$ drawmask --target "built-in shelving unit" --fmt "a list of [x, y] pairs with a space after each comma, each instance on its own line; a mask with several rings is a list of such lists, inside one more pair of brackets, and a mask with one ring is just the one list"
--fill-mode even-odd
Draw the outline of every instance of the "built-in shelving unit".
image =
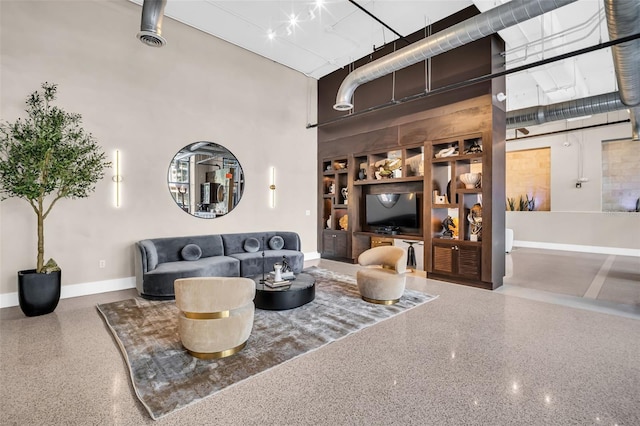
[[[427, 140], [409, 145], [322, 159], [322, 238], [321, 253], [323, 257], [355, 262], [361, 252], [371, 247], [372, 238], [383, 237], [417, 241], [424, 241], [425, 251], [424, 265], [428, 277], [486, 288], [493, 288], [490, 276], [493, 253], [491, 215], [493, 196], [491, 189], [491, 132], [478, 132], [434, 140]], [[370, 194], [375, 195], [386, 193], [415, 193], [419, 200], [420, 209], [420, 228], [412, 230], [401, 229], [390, 234], [380, 234], [379, 230], [366, 224], [364, 199]], [[466, 174], [478, 174], [478, 182], [463, 182], [460, 177]], [[447, 233], [445, 228], [450, 222], [455, 224], [455, 232]], [[341, 227], [341, 218], [348, 217]], [[473, 209], [473, 224], [469, 219]]]
[[350, 255], [350, 233], [348, 223], [348, 199], [349, 177], [349, 160], [346, 156], [322, 160], [322, 186], [323, 190], [322, 201], [323, 205], [322, 210], [322, 253], [324, 257], [342, 259], [348, 259]]
[[[427, 247], [427, 277], [457, 281], [491, 289], [491, 284], [482, 282], [483, 259], [491, 260], [492, 252], [491, 216], [484, 215], [485, 206], [490, 206], [492, 202], [492, 194], [490, 190], [491, 162], [486, 160], [490, 154], [491, 139], [481, 133], [477, 133], [432, 141], [429, 147], [430, 165], [426, 179], [430, 184], [431, 195], [427, 212], [431, 227], [424, 235], [430, 242]], [[460, 179], [466, 174], [477, 174], [481, 178], [476, 182], [464, 182]]]

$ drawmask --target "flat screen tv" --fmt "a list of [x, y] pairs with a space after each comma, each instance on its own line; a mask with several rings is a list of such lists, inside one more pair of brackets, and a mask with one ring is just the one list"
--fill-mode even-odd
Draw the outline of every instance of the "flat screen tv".
[[395, 228], [401, 232], [412, 233], [419, 232], [420, 224], [420, 208], [419, 197], [417, 193], [386, 193], [384, 194], [367, 194], [365, 202], [365, 220], [367, 225], [375, 231], [386, 228]]

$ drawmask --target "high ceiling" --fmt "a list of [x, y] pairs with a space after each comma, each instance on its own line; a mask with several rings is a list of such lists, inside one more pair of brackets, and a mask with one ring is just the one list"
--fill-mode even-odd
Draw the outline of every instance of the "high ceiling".
[[[388, 29], [348, 0], [252, 0], [217, 1], [213, 0], [167, 0], [165, 15], [298, 71], [314, 78], [319, 78], [371, 53], [374, 49], [399, 38], [393, 31], [405, 36], [471, 5], [475, 5], [481, 12], [508, 1], [504, 0], [354, 0], [361, 6], [393, 30]], [[506, 43], [507, 69], [597, 44], [609, 40], [602, 0], [579, 0], [574, 3], [500, 32]], [[604, 49], [573, 58], [509, 75], [507, 79], [507, 111], [529, 106], [552, 103], [610, 92], [616, 90], [614, 67], [610, 49]], [[163, 36], [171, 44], [171, 34], [163, 30]], [[141, 5], [143, 0], [130, 0]]]

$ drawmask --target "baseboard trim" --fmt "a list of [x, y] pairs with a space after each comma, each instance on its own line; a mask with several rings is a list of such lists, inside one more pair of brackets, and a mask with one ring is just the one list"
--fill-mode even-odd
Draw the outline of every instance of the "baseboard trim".
[[304, 261], [314, 260], [319, 259], [321, 258], [321, 254], [318, 252], [312, 252], [308, 253], [304, 253]]
[[633, 249], [609, 247], [597, 246], [579, 245], [552, 243], [515, 240], [513, 244], [516, 247], [536, 248], [541, 249], [555, 250], [579, 252], [601, 254], [620, 255], [625, 256], [640, 257], [640, 249]]
[[[61, 299], [90, 295], [128, 289], [135, 288], [136, 284], [135, 277], [128, 277], [116, 279], [69, 285], [63, 285], [61, 288]], [[0, 294], [0, 308], [18, 306], [19, 302], [17, 292]], [[305, 261], [311, 260], [320, 259], [320, 252], [311, 252], [303, 254]]]
[[[135, 277], [124, 278], [69, 285], [63, 285], [61, 288], [61, 299], [90, 295], [128, 289], [136, 287]], [[0, 294], [0, 308], [18, 306], [19, 303], [17, 291], [12, 293]]]

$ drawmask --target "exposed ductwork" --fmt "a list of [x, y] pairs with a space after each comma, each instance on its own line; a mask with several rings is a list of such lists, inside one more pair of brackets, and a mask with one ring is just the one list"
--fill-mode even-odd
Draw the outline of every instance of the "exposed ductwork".
[[574, 2], [575, 0], [513, 0], [508, 3], [496, 7], [435, 34], [386, 56], [365, 65], [351, 72], [344, 80], [339, 88], [334, 109], [344, 111], [353, 108], [352, 99], [356, 88], [363, 84], [427, 59], [495, 33], [499, 31]]
[[166, 0], [143, 0], [141, 24], [140, 32], [137, 34], [137, 38], [146, 45], [153, 47], [161, 47], [166, 44], [166, 40], [161, 35], [161, 30], [164, 13], [164, 9], [166, 4]]
[[507, 112], [506, 123], [508, 129], [518, 128], [543, 124], [552, 121], [563, 120], [591, 115], [606, 113], [628, 108], [621, 100], [618, 92], [612, 92], [610, 93], [543, 106], [536, 106]]
[[[639, 132], [640, 119], [640, 38], [611, 47], [621, 100], [626, 106], [631, 107], [630, 113], [633, 140], [640, 140]], [[610, 39], [615, 39], [635, 34], [640, 33], [640, 2], [636, 0], [604, 0], [608, 30]]]
[[[612, 46], [612, 51], [621, 100], [625, 105], [632, 107], [640, 105], [640, 39], [631, 41]], [[640, 33], [640, 2], [636, 0], [605, 0], [605, 9], [609, 36], [612, 40]]]
[[[604, 113], [625, 109], [629, 109], [632, 131], [632, 139], [636, 141], [640, 140], [640, 72], [640, 39], [630, 41], [612, 46], [612, 50], [619, 91], [580, 99], [543, 106], [538, 106], [507, 112], [506, 124], [509, 129], [519, 128], [543, 124], [548, 122]], [[640, 33], [640, 3], [636, 0], [605, 0], [605, 8], [610, 39], [614, 40]]]

